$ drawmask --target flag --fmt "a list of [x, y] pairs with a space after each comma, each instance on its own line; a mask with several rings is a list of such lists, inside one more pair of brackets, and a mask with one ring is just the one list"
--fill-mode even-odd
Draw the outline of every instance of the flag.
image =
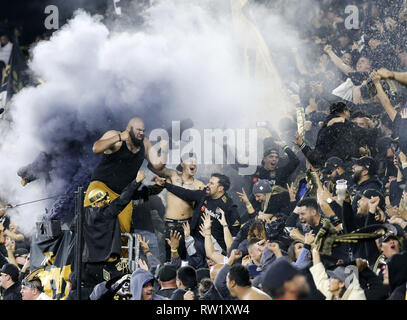
[[30, 271], [41, 269], [37, 274], [41, 281], [44, 288], [44, 292], [50, 297], [55, 300], [65, 300], [68, 295], [66, 284], [72, 269], [72, 266], [74, 262], [74, 254], [75, 238], [71, 231], [65, 231], [64, 229], [58, 237], [48, 238], [35, 236], [32, 240], [30, 254]]
[[295, 106], [291, 101], [287, 91], [273, 62], [268, 46], [254, 21], [249, 18], [248, 11], [248, 0], [230, 0], [233, 23], [237, 40], [241, 49], [243, 64], [243, 71], [245, 75], [250, 77], [255, 80], [260, 92], [259, 101], [253, 103], [257, 114], [262, 114], [262, 119], [276, 119], [276, 111], [280, 111], [280, 113], [287, 112]]
[[3, 72], [3, 81], [0, 88], [0, 107], [7, 109], [9, 105], [9, 102], [13, 95], [20, 91], [24, 86], [28, 84], [29, 78], [27, 73], [28, 67], [26, 59], [22, 51], [18, 45], [14, 44], [10, 56], [9, 61], [5, 68]]

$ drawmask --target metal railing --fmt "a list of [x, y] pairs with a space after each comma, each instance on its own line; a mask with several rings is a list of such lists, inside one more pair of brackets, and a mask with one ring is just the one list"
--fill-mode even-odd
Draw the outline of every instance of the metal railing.
[[138, 267], [138, 263], [140, 252], [140, 247], [138, 239], [136, 234], [125, 233], [121, 233], [122, 237], [126, 237], [128, 239], [127, 241], [127, 245], [125, 244], [122, 245], [122, 250], [127, 250], [127, 254], [126, 256], [121, 258], [121, 261], [127, 261], [128, 263], [129, 272], [134, 272]]

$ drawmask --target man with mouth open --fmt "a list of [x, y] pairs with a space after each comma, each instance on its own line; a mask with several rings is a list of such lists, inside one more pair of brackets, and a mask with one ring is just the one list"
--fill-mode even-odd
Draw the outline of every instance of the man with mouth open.
[[[204, 259], [206, 255], [204, 245], [204, 240], [202, 236], [199, 232], [199, 226], [202, 222], [202, 218], [205, 213], [210, 215], [212, 222], [212, 235], [216, 240], [226, 255], [226, 244], [224, 240], [224, 228], [228, 227], [232, 236], [236, 236], [240, 228], [239, 214], [236, 206], [227, 193], [230, 186], [230, 181], [228, 177], [221, 174], [215, 173], [211, 175], [209, 182], [203, 190], [191, 190], [165, 182], [158, 177], [154, 177], [153, 181], [162, 186], [175, 195], [185, 201], [195, 202], [193, 213], [190, 224], [191, 235], [195, 238], [195, 247], [197, 251]], [[228, 224], [222, 225], [220, 221], [223, 213]]]
[[[161, 152], [161, 156], [149, 140], [145, 135], [145, 126], [143, 120], [137, 117], [133, 117], [129, 122], [125, 130], [121, 132], [116, 130], [110, 130], [103, 134], [101, 138], [94, 143], [92, 151], [96, 154], [103, 154], [101, 161], [93, 172], [90, 183], [85, 196], [84, 207], [91, 206], [88, 200], [88, 195], [90, 191], [97, 188], [102, 189], [108, 193], [112, 200], [119, 196], [123, 190], [136, 176], [145, 159], [148, 161], [155, 170], [161, 170], [164, 165], [164, 161], [168, 145], [167, 141], [160, 142]], [[131, 201], [126, 208], [118, 215], [119, 219], [121, 232], [130, 232], [131, 220], [133, 208]]]
[[[168, 183], [190, 190], [202, 190], [205, 186], [201, 181], [194, 178], [198, 168], [197, 160], [195, 155], [190, 153], [182, 156], [181, 158], [181, 162], [176, 168], [177, 170], [170, 169], [166, 167], [159, 171], [149, 167], [150, 169], [160, 177], [165, 178]], [[169, 238], [171, 229], [179, 232], [183, 235], [183, 229], [182, 225], [185, 223], [189, 223], [193, 213], [193, 202], [184, 201], [169, 191], [167, 193], [167, 207], [165, 215], [165, 223], [166, 227], [165, 234], [165, 238]], [[178, 249], [178, 253], [184, 261], [186, 257], [186, 252], [184, 236], [183, 236]], [[170, 256], [170, 248], [166, 242], [166, 259], [169, 260]]]

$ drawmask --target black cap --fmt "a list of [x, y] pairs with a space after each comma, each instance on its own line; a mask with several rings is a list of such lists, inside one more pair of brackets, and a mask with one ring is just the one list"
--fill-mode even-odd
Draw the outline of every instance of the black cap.
[[338, 114], [342, 113], [346, 110], [350, 110], [350, 108], [343, 102], [338, 102], [333, 104], [332, 104], [329, 109], [330, 110], [330, 114]]
[[19, 257], [20, 256], [28, 254], [30, 252], [27, 249], [23, 248], [19, 248], [15, 250], [14, 253], [15, 258]]
[[17, 282], [19, 277], [19, 269], [13, 264], [8, 263], [4, 264], [0, 271], [0, 273], [2, 273], [6, 274], [10, 276], [13, 282]]
[[380, 239], [379, 237], [379, 243], [382, 244], [384, 242], [386, 242], [392, 239], [396, 240], [400, 242], [400, 240], [398, 236], [396, 234], [388, 232], [389, 233], [385, 233]]
[[292, 279], [301, 272], [283, 257], [276, 260], [272, 263], [270, 265], [263, 273], [262, 280], [262, 284], [263, 288], [270, 290], [278, 289], [278, 288], [282, 287], [285, 282]]
[[367, 169], [368, 169], [370, 176], [376, 174], [377, 170], [377, 164], [375, 160], [371, 157], [367, 156], [364, 156], [360, 158], [352, 158], [354, 164], [364, 167]]
[[334, 157], [336, 156], [329, 158], [325, 163], [324, 167], [322, 171], [324, 173], [330, 173], [334, 170], [339, 167], [344, 167], [344, 163], [343, 160], [338, 157]]
[[169, 281], [175, 279], [177, 270], [175, 266], [170, 264], [164, 264], [160, 269], [158, 275], [158, 279], [163, 282]]
[[378, 158], [384, 158], [386, 155], [387, 151], [391, 146], [391, 144], [395, 141], [390, 137], [384, 136], [386, 137], [381, 137], [381, 138], [377, 140], [376, 144], [377, 146]]

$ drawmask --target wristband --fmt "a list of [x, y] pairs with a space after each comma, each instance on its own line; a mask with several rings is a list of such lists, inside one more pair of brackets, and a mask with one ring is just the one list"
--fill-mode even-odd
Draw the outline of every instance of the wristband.
[[283, 151], [284, 151], [288, 148], [290, 147], [286, 145], [282, 147]]
[[224, 227], [222, 228], [228, 227], [228, 225], [226, 224], [222, 226]]
[[250, 204], [245, 206], [247, 207], [245, 208], [249, 209], [253, 206]]
[[171, 249], [172, 254], [173, 253], [177, 253], [179, 251], [176, 249]]
[[407, 162], [402, 162], [401, 164], [404, 170], [407, 166]]
[[311, 251], [311, 245], [309, 244], [304, 244], [303, 248], [308, 249], [306, 250]]
[[300, 147], [301, 151], [306, 145], [305, 142], [303, 142]]

